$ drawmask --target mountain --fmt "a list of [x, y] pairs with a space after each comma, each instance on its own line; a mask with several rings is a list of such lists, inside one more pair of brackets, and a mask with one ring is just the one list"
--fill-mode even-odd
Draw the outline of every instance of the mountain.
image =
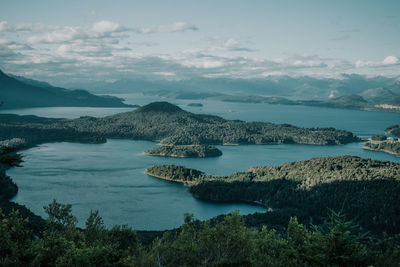
[[101, 82], [77, 84], [68, 87], [75, 88], [80, 87], [87, 88], [95, 92], [108, 93], [145, 93], [150, 95], [175, 93], [184, 94], [200, 99], [203, 95], [208, 96], [215, 93], [233, 95], [279, 96], [288, 98], [292, 100], [325, 100], [345, 95], [360, 94], [370, 89], [383, 88], [390, 90], [395, 94], [400, 95], [400, 81], [398, 77], [393, 78], [380, 76], [374, 77], [370, 77], [354, 74], [343, 74], [337, 78], [322, 78], [306, 76], [293, 77], [285, 75], [281, 76], [273, 76], [262, 78], [245, 79], [237, 78], [209, 78], [199, 77], [188, 79], [176, 80], [151, 79], [143, 77], [132, 77], [128, 79], [123, 79], [112, 82]]
[[393, 98], [400, 97], [400, 95], [394, 93], [391, 90], [383, 88], [372, 88], [374, 89], [369, 89], [359, 94], [361, 96], [366, 100], [372, 102], [384, 102], [392, 100]]
[[28, 79], [21, 77], [14, 77], [7, 75], [0, 70], [0, 100], [4, 109], [34, 107], [44, 107], [67, 106], [94, 107], [127, 107], [128, 105], [123, 103], [123, 99], [111, 96], [98, 96], [90, 93], [84, 90], [70, 90], [58, 87], [54, 87], [46, 83]]

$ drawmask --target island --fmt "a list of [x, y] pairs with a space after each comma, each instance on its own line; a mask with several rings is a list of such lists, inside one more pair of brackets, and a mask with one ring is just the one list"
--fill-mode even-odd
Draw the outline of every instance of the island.
[[195, 107], [203, 107], [203, 104], [199, 103], [190, 103], [186, 106]]
[[265, 122], [246, 122], [238, 120], [228, 120], [217, 116], [201, 114], [196, 114], [183, 110], [177, 106], [166, 102], [154, 102], [130, 112], [121, 113], [101, 118], [85, 117], [74, 119], [58, 119], [33, 116], [22, 116], [10, 114], [0, 114], [0, 140], [19, 138], [26, 140], [29, 145], [34, 145], [47, 142], [59, 142], [64, 141], [97, 143], [106, 142], [106, 138], [113, 138], [154, 141], [166, 145], [189, 145], [200, 144], [204, 145], [227, 144], [297, 144], [320, 145], [339, 145], [361, 141], [358, 137], [348, 131], [331, 128], [302, 128], [287, 124], [276, 124]]
[[329, 209], [342, 212], [357, 220], [361, 226], [373, 232], [378, 232], [384, 230], [393, 233], [400, 233], [400, 219], [396, 210], [399, 204], [398, 195], [400, 184], [400, 164], [395, 162], [366, 159], [353, 156], [337, 156], [335, 157], [324, 157], [295, 162], [286, 163], [279, 166], [262, 166], [249, 168], [247, 172], [240, 172], [225, 176], [212, 176], [180, 166], [168, 165], [155, 166], [147, 169], [149, 175], [172, 181], [185, 183], [188, 187], [188, 191], [197, 198], [203, 200], [221, 202], [241, 202], [252, 203], [266, 207], [270, 212], [251, 218], [255, 220], [262, 221], [280, 218], [289, 218], [294, 214], [302, 220], [318, 223], [323, 222], [327, 217]]
[[150, 167], [145, 170], [145, 174], [154, 177], [166, 180], [183, 183], [189, 182], [193, 182], [201, 178], [205, 177], [204, 173], [195, 169], [187, 168], [182, 166], [170, 165], [161, 165], [157, 166]]
[[216, 157], [222, 155], [222, 152], [214, 146], [208, 145], [164, 145], [159, 147], [157, 147], [144, 152], [146, 154], [155, 156], [174, 157], [180, 157], [185, 158], [190, 157], [195, 158]]

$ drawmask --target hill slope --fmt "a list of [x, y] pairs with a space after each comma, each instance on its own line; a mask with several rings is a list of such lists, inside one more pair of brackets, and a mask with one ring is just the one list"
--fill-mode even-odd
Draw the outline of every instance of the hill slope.
[[125, 107], [130, 105], [123, 104], [120, 98], [109, 96], [96, 96], [84, 90], [68, 90], [63, 88], [55, 87], [40, 82], [22, 78], [23, 77], [15, 78], [11, 77], [5, 74], [0, 69], [0, 100], [2, 103], [2, 108], [7, 109], [15, 108], [36, 107], [72, 106], [99, 107]]
[[[199, 171], [195, 170], [187, 171], [182, 167], [170, 166], [156, 166], [146, 169], [149, 174], [165, 179], [184, 182], [189, 181], [189, 192], [199, 199], [220, 202], [248, 202], [260, 204], [271, 209], [276, 217], [287, 217], [295, 215], [306, 221], [313, 220], [313, 222], [325, 219], [330, 209], [340, 211], [357, 221], [364, 227], [373, 232], [387, 231], [393, 233], [400, 233], [399, 199], [400, 187], [400, 164], [388, 161], [380, 161], [350, 156], [315, 158], [303, 161], [286, 163], [276, 167], [266, 166], [249, 168], [248, 172], [241, 172], [225, 176], [211, 177], [213, 176], [198, 175]], [[187, 175], [181, 178], [181, 174], [195, 173], [193, 176]], [[267, 218], [268, 214], [258, 216]]]

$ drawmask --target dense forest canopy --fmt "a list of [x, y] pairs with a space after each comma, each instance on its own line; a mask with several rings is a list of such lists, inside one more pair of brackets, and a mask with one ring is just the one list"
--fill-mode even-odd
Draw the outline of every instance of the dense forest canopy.
[[194, 157], [198, 158], [213, 157], [221, 156], [222, 152], [214, 146], [208, 145], [164, 145], [145, 151], [146, 154], [158, 156], [177, 157]]
[[[289, 214], [295, 214], [304, 222], [321, 222], [325, 220], [329, 210], [342, 211], [358, 222], [363, 227], [372, 232], [378, 233], [384, 231], [392, 233], [400, 233], [399, 205], [400, 201], [400, 164], [389, 161], [380, 161], [350, 156], [316, 158], [298, 162], [289, 162], [276, 167], [268, 166], [252, 167], [246, 172], [241, 172], [225, 176], [215, 176], [202, 175], [190, 176], [188, 171], [183, 170], [181, 166], [166, 165], [156, 166], [148, 169], [148, 173], [158, 177], [184, 182], [190, 181], [188, 190], [196, 197], [203, 200], [223, 202], [245, 202], [256, 203], [264, 206], [278, 217], [287, 218]], [[265, 215], [264, 218], [255, 218], [261, 222], [265, 219], [270, 220], [269, 215]]]
[[0, 245], [0, 265], [5, 266], [267, 266], [386, 266], [395, 266], [400, 260], [399, 237], [382, 236], [381, 241], [374, 239], [367, 233], [360, 231], [357, 224], [345, 220], [341, 214], [331, 213], [329, 220], [323, 225], [308, 229], [293, 217], [287, 221], [285, 234], [279, 235], [275, 230], [264, 227], [260, 230], [245, 227], [243, 218], [236, 212], [222, 219], [202, 222], [194, 219], [192, 215], [186, 215], [184, 225], [177, 231], [167, 232], [161, 237], [146, 245], [141, 242], [137, 232], [127, 227], [116, 226], [110, 229], [105, 228], [102, 219], [97, 211], [91, 213], [86, 222], [86, 227], [83, 231], [76, 228], [76, 219], [71, 212], [71, 205], [64, 205], [54, 201], [44, 209], [48, 215], [45, 229], [35, 235], [27, 226], [27, 220], [17, 212], [12, 212], [6, 215], [0, 210], [0, 234], [2, 238]]
[[400, 126], [398, 125], [392, 125], [394, 126], [390, 126], [384, 130], [388, 133], [393, 135], [397, 137], [400, 137]]

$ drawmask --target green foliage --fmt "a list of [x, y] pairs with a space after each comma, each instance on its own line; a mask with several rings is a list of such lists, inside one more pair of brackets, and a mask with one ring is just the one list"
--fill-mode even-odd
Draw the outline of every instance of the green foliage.
[[6, 216], [0, 208], [0, 266], [35, 266], [36, 258], [39, 248], [33, 237], [32, 231], [27, 228], [28, 220], [21, 216], [18, 211], [13, 211]]
[[[345, 220], [341, 214], [332, 213], [329, 220], [325, 225], [308, 229], [294, 218], [290, 218], [285, 235], [279, 235], [275, 230], [264, 227], [260, 231], [246, 227], [243, 218], [237, 211], [221, 220], [199, 221], [194, 219], [193, 215], [186, 214], [184, 223], [178, 232], [167, 232], [160, 238], [155, 240], [151, 246], [145, 249], [139, 242], [135, 231], [130, 228], [117, 226], [106, 230], [98, 213], [92, 211], [86, 223], [87, 228], [83, 231], [71, 226], [75, 223], [69, 206], [53, 202], [46, 208], [49, 213], [48, 227], [40, 238], [34, 236], [27, 226], [27, 219], [23, 219], [18, 212], [12, 212], [6, 216], [0, 211], [0, 266], [7, 266], [377, 266], [393, 266], [398, 264], [400, 257], [400, 237], [383, 235], [382, 239], [372, 239], [367, 235], [360, 234], [358, 225]], [[54, 224], [59, 225], [55, 229]]]
[[370, 138], [374, 141], [383, 141], [387, 139], [388, 138], [384, 135], [380, 134], [373, 136]]
[[388, 161], [380, 161], [349, 156], [318, 158], [297, 162], [286, 163], [276, 167], [268, 166], [250, 168], [248, 172], [241, 172], [227, 176], [215, 177], [204, 177], [189, 185], [189, 192], [200, 199], [223, 202], [250, 202], [260, 204], [275, 211], [280, 216], [288, 217], [285, 214], [295, 214], [305, 222], [312, 218], [317, 219], [320, 223], [327, 215], [328, 209], [341, 210], [356, 220], [364, 227], [373, 232], [379, 232], [386, 231], [393, 234], [400, 232], [400, 219], [398, 213], [400, 186], [400, 164]]
[[175, 157], [198, 157], [202, 158], [207, 157], [214, 157], [222, 155], [222, 152], [214, 146], [206, 145], [166, 145], [154, 148], [144, 152], [150, 155], [164, 156]]
[[145, 173], [151, 176], [154, 176], [160, 178], [179, 182], [192, 181], [205, 177], [205, 174], [202, 172], [194, 169], [188, 168], [182, 166], [170, 165], [159, 165], [151, 167], [150, 167], [146, 169]]
[[228, 120], [215, 116], [194, 114], [182, 110], [178, 107], [166, 102], [157, 102], [140, 108], [132, 112], [122, 113], [102, 118], [85, 117], [72, 120], [43, 118], [32, 116], [22, 116], [6, 114], [0, 116], [0, 139], [9, 139], [15, 137], [23, 138], [30, 144], [59, 141], [100, 142], [104, 142], [106, 138], [115, 138], [158, 141], [164, 144], [175, 145], [208, 144], [273, 144], [290, 143], [324, 145], [330, 145], [343, 144], [360, 140], [350, 132], [331, 128], [300, 128], [285, 124], [280, 125], [262, 122], [246, 122], [235, 120]]
[[388, 133], [393, 135], [397, 137], [400, 137], [400, 125], [391, 125], [393, 126], [389, 126], [388, 129], [387, 127], [385, 131]]
[[383, 141], [381, 142], [369, 142], [365, 143], [365, 146], [370, 148], [374, 150], [387, 152], [396, 154], [400, 154], [400, 142], [396, 141]]

